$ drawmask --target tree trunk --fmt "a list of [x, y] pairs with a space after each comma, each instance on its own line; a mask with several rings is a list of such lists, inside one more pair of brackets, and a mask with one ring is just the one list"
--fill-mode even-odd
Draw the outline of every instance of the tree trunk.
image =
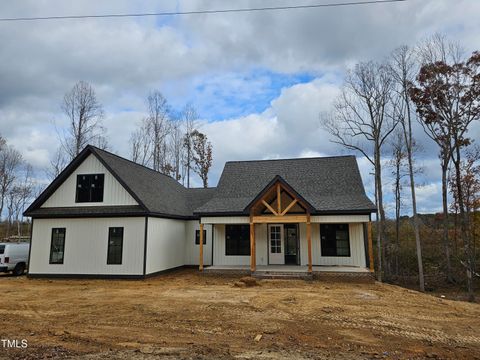
[[380, 153], [378, 147], [374, 154], [375, 158], [375, 183], [377, 198], [378, 209], [377, 220], [377, 244], [378, 248], [379, 276], [379, 280], [381, 283], [383, 276], [382, 272], [385, 268], [384, 264], [386, 252], [385, 235], [385, 213], [383, 207], [383, 200], [382, 181], [381, 172]]
[[408, 156], [409, 172], [411, 192], [413, 217], [416, 246], [417, 258], [419, 278], [419, 285], [420, 291], [425, 292], [424, 275], [422, 255], [422, 249], [419, 230], [419, 221], [417, 211], [415, 186], [413, 164], [411, 151], [410, 147], [407, 147]]
[[448, 166], [449, 165], [445, 164], [445, 158], [442, 162], [442, 196], [443, 218], [443, 242], [446, 260], [446, 266], [447, 278], [448, 282], [453, 283], [453, 279], [450, 258], [449, 240], [448, 227], [449, 226], [448, 221], [449, 221], [448, 216], [448, 191], [447, 176]]
[[187, 188], [190, 188], [190, 172], [191, 156], [190, 143], [190, 139], [188, 139], [189, 143], [187, 149]]
[[420, 291], [425, 292], [423, 263], [422, 256], [422, 249], [419, 228], [419, 221], [417, 211], [416, 196], [414, 172], [413, 159], [413, 145], [414, 147], [412, 132], [411, 115], [410, 104], [406, 85], [404, 85], [407, 116], [408, 129], [403, 122], [403, 127], [406, 144], [410, 186], [412, 202], [413, 223], [416, 246], [417, 259], [419, 278], [419, 285]]
[[[395, 237], [395, 275], [398, 276], [399, 272], [399, 255], [400, 233], [400, 194], [399, 185], [397, 182], [396, 197], [397, 195], [396, 204], [396, 213], [395, 226], [396, 230]], [[398, 178], [397, 181], [399, 181]]]
[[[464, 250], [466, 263], [467, 267], [466, 271], [468, 294], [468, 300], [471, 302], [475, 301], [475, 298], [473, 284], [473, 275], [474, 269], [472, 268], [471, 255], [471, 245], [470, 240], [467, 213], [466, 215], [465, 208], [462, 181], [460, 145], [455, 147], [456, 155], [453, 160], [455, 167], [455, 176], [457, 191], [457, 198], [460, 215], [460, 225], [461, 233], [464, 244]], [[456, 139], [455, 144], [458, 144], [458, 140]]]

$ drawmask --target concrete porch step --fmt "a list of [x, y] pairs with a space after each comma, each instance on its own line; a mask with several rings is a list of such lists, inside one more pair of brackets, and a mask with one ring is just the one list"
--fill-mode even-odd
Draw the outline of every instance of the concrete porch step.
[[279, 271], [255, 271], [250, 275], [256, 278], [269, 279], [313, 279], [313, 275], [311, 273], [305, 272], [301, 272], [295, 271], [297, 272]]

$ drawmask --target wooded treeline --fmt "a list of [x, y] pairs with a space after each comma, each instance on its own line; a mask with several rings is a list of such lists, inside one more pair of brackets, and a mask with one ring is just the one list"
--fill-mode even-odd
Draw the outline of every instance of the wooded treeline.
[[0, 237], [0, 241], [5, 237], [26, 235], [28, 228], [24, 223], [23, 211], [29, 204], [32, 198], [38, 193], [36, 181], [34, 180], [32, 168], [23, 158], [21, 153], [0, 136]]
[[[370, 162], [373, 168], [376, 204], [378, 209], [375, 234], [377, 259], [376, 263], [378, 279], [389, 281], [400, 272], [403, 243], [408, 243], [413, 237], [415, 244], [416, 270], [420, 290], [425, 291], [424, 258], [433, 254], [423, 254], [425, 242], [434, 243], [428, 250], [437, 252], [442, 249], [441, 269], [449, 282], [465, 280], [468, 291], [469, 300], [474, 301], [474, 278], [479, 276], [475, 267], [480, 254], [476, 243], [478, 239], [478, 214], [480, 206], [480, 151], [468, 133], [473, 123], [480, 121], [480, 52], [465, 55], [459, 45], [438, 34], [413, 47], [403, 46], [393, 51], [388, 58], [381, 62], [369, 61], [359, 63], [348, 71], [341, 93], [335, 102], [332, 112], [321, 115], [322, 125], [332, 135], [332, 141], [348, 149], [358, 151]], [[415, 132], [419, 127], [415, 124], [420, 124], [423, 131], [436, 145], [442, 176], [442, 232], [436, 231], [427, 238], [425, 234], [425, 223], [421, 221], [417, 209], [418, 174], [422, 171], [418, 159], [423, 147], [415, 141], [421, 134]], [[394, 226], [386, 219], [384, 167], [388, 167], [393, 178], [393, 195], [395, 210]], [[410, 215], [408, 233], [402, 218], [402, 211], [407, 202]], [[452, 216], [455, 237], [461, 244], [461, 251], [452, 252]], [[462, 269], [461, 279], [458, 271], [454, 272], [452, 264]]]

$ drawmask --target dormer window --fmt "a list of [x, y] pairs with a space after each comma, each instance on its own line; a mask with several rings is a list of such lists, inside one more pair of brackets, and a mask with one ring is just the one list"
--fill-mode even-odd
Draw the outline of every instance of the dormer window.
[[80, 175], [77, 175], [76, 198], [76, 203], [91, 202], [103, 202], [104, 175], [104, 174], [84, 174]]

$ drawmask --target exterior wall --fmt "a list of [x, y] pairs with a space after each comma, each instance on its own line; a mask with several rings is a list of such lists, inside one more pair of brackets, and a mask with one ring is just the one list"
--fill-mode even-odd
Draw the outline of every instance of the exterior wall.
[[[199, 220], [193, 220], [191, 221], [186, 221], [185, 224], [186, 231], [185, 242], [185, 265], [199, 265], [199, 247], [201, 246], [195, 244], [195, 231], [200, 229]], [[204, 230], [206, 230], [206, 243], [203, 247], [203, 265], [212, 265], [212, 235], [213, 237], [212, 229], [212, 225], [204, 225]]]
[[185, 265], [185, 250], [186, 228], [186, 222], [182, 220], [148, 217], [147, 245], [146, 274], [149, 274]]
[[[92, 153], [85, 160], [59, 187], [45, 202], [41, 207], [64, 207], [87, 206], [131, 205], [139, 205], [136, 201], [114, 177]], [[104, 202], [86, 203], [75, 203], [76, 189], [76, 179], [78, 174], [92, 174], [95, 173], [101, 173], [105, 174], [104, 181]]]
[[[111, 275], [143, 275], [144, 231], [145, 217], [133, 217], [131, 218], [104, 218], [60, 219], [35, 219], [32, 231], [32, 237], [29, 273], [34, 274]], [[110, 227], [124, 227], [124, 233], [122, 259], [122, 265], [107, 265], [108, 233]], [[62, 227], [66, 228], [64, 259], [64, 264], [49, 264], [52, 228]]]

